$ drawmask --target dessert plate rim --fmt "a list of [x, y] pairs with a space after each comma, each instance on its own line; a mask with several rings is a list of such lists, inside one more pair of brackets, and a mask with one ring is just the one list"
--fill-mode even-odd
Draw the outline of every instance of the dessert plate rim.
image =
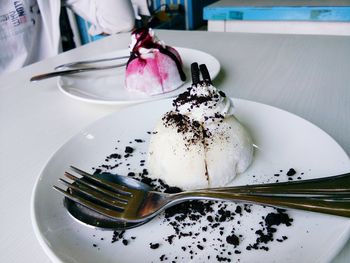
[[[90, 72], [58, 77], [57, 82], [57, 86], [62, 93], [76, 100], [83, 101], [88, 103], [110, 105], [129, 105], [144, 102], [169, 98], [174, 97], [186, 90], [191, 84], [190, 66], [192, 62], [197, 62], [201, 64], [206, 64], [212, 79], [216, 78], [220, 71], [221, 66], [219, 61], [212, 55], [206, 52], [197, 49], [182, 47], [174, 47], [179, 53], [182, 59], [184, 65], [184, 69], [187, 79], [181, 86], [172, 91], [157, 95], [149, 96], [139, 93], [127, 91], [124, 86], [125, 67], [116, 68], [107, 70]], [[120, 49], [103, 55], [91, 58], [94, 59], [123, 56], [129, 54], [129, 49]], [[109, 65], [120, 64], [120, 62], [115, 62], [106, 62], [102, 65]]]
[[[127, 132], [120, 131], [119, 121], [126, 118], [129, 120], [139, 112], [149, 112], [145, 109], [163, 113], [171, 104], [171, 100], [163, 100], [155, 102], [136, 105], [111, 114], [99, 120], [85, 128], [62, 145], [52, 156], [40, 174], [33, 189], [31, 204], [31, 215], [34, 232], [42, 247], [53, 262], [93, 262], [97, 255], [103, 262], [131, 262], [119, 255], [117, 248], [105, 246], [99, 251], [93, 247], [94, 240], [89, 240], [94, 235], [98, 236], [101, 232], [83, 226], [74, 221], [63, 208], [63, 198], [50, 187], [54, 184], [71, 163], [84, 169], [93, 166], [97, 160], [98, 153], [92, 153], [76, 146], [87, 147], [94, 147], [94, 149], [103, 142], [104, 146], [110, 135], [105, 133], [119, 133], [127, 139], [132, 139]], [[299, 124], [290, 134], [301, 132], [300, 136], [304, 136], [303, 131], [310, 136], [310, 131], [315, 132], [314, 138], [309, 138], [312, 144], [324, 143], [330, 152], [325, 153], [325, 157], [334, 156], [337, 160], [330, 161], [334, 166], [323, 170], [319, 177], [339, 174], [350, 170], [350, 160], [346, 153], [334, 139], [321, 129], [304, 119], [291, 113], [265, 104], [239, 99], [233, 99], [236, 109], [236, 114], [242, 122], [249, 127], [250, 123], [244, 119], [247, 113], [256, 112], [256, 116], [252, 116], [252, 119], [258, 122], [260, 117], [265, 116], [266, 120], [274, 123], [277, 119], [269, 119], [268, 114], [279, 116], [278, 122], [284, 119], [286, 125]], [[325, 223], [336, 232], [333, 234], [334, 240], [331, 247], [317, 247], [319, 251], [313, 255], [315, 262], [330, 262], [346, 243], [350, 234], [350, 220], [332, 216], [292, 211], [293, 215], [299, 221], [303, 219], [311, 227], [310, 232], [315, 235], [311, 229], [322, 230], [316, 226], [312, 226], [309, 221], [316, 220], [316, 224]], [[320, 238], [307, 235], [310, 240], [304, 239], [294, 245], [292, 236], [290, 241], [295, 253], [291, 253], [284, 258], [283, 262], [296, 262], [294, 258], [300, 251], [307, 258], [308, 251], [303, 250], [304, 243], [312, 241], [321, 243], [325, 246], [325, 242]], [[67, 249], [66, 242], [75, 244], [77, 250]], [[314, 166], [309, 176], [313, 178], [318, 171]], [[142, 123], [136, 123], [134, 125], [141, 128]], [[265, 255], [257, 251], [258, 257]], [[114, 258], [103, 253], [114, 254]], [[102, 149], [105, 154], [109, 153], [107, 149]], [[317, 141], [318, 137], [327, 141]], [[269, 130], [262, 127], [263, 133]], [[283, 246], [276, 250], [283, 251]], [[151, 126], [142, 128], [148, 130]], [[259, 257], [256, 262], [262, 262]], [[273, 138], [278, 141], [281, 138]], [[299, 231], [298, 228], [292, 231]], [[282, 122], [278, 124], [284, 126]], [[282, 138], [289, 134], [284, 134]], [[317, 158], [321, 158], [315, 153]], [[324, 162], [320, 162], [321, 167]], [[308, 156], [312, 158], [316, 156]], [[242, 262], [245, 262], [243, 257]]]

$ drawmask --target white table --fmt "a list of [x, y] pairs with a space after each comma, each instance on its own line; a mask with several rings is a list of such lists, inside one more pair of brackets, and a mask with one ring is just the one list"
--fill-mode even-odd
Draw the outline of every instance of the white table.
[[[294, 113], [316, 124], [328, 133], [350, 154], [350, 37], [285, 35], [222, 33], [167, 31], [158, 31], [159, 37], [171, 45], [195, 48], [211, 53], [218, 58], [223, 69], [214, 83], [231, 96], [252, 100], [272, 105]], [[29, 83], [29, 78], [34, 74], [45, 72], [53, 69], [55, 65], [127, 47], [130, 38], [127, 33], [110, 37], [22, 69], [9, 75], [0, 77], [0, 209], [0, 262], [49, 262], [34, 235], [31, 224], [30, 213], [30, 202], [32, 190], [36, 179], [52, 154], [72, 136], [89, 124], [106, 115], [120, 109], [121, 107], [92, 105], [74, 100], [62, 94], [56, 87], [56, 80], [52, 79], [36, 83]], [[348, 262], [350, 257], [350, 241], [333, 263]]]

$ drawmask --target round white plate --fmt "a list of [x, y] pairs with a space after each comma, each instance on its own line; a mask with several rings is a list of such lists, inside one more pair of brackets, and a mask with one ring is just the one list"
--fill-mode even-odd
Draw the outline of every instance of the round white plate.
[[[131, 171], [137, 172], [145, 168], [140, 166], [140, 160], [145, 158], [151, 131], [159, 118], [170, 108], [171, 100], [164, 100], [130, 107], [100, 120], [85, 129], [71, 139], [54, 154], [40, 175], [33, 191], [32, 204], [32, 220], [36, 235], [47, 254], [55, 262], [158, 262], [162, 254], [166, 254], [170, 263], [177, 255], [177, 262], [206, 262], [208, 254], [215, 263], [216, 249], [221, 243], [215, 239], [220, 237], [219, 233], [214, 231], [209, 237], [204, 250], [197, 250], [192, 261], [188, 251], [182, 251], [181, 247], [197, 240], [186, 238], [177, 239], [171, 245], [164, 241], [165, 236], [173, 233], [173, 229], [163, 222], [161, 216], [143, 226], [129, 230], [125, 233], [130, 244], [126, 246], [119, 242], [111, 243], [113, 232], [93, 229], [79, 223], [68, 214], [63, 205], [63, 197], [51, 188], [71, 164], [93, 173], [92, 168], [104, 163], [107, 156], [118, 151], [122, 152], [131, 141], [135, 149], [134, 156], [127, 162], [131, 165], [122, 165], [114, 170], [120, 174], [126, 174]], [[234, 101], [237, 111], [236, 115], [251, 133], [257, 147], [253, 164], [245, 173], [238, 176], [232, 184], [236, 185], [275, 181], [274, 173], [281, 171], [280, 181], [287, 179], [283, 176], [289, 168], [294, 168], [304, 179], [341, 174], [350, 171], [350, 161], [343, 149], [328, 135], [319, 128], [297, 116], [273, 107], [254, 102], [236, 99]], [[228, 222], [224, 231], [229, 231], [234, 227], [236, 233], [243, 234], [238, 248], [242, 254], [231, 253], [231, 262], [269, 262], [287, 262], [291, 263], [328, 262], [337, 254], [349, 237], [350, 221], [345, 218], [314, 213], [292, 210], [287, 211], [294, 220], [290, 228], [283, 225], [277, 227], [276, 240], [284, 235], [289, 238], [283, 242], [273, 242], [267, 245], [269, 250], [245, 250], [246, 246], [256, 240], [256, 230], [262, 215], [266, 215], [272, 209], [252, 204], [252, 212], [239, 217], [240, 222]], [[191, 227], [194, 233], [209, 223], [204, 219]], [[162, 243], [158, 249], [150, 249], [149, 243]], [[202, 239], [207, 234], [199, 231], [198, 239]], [[133, 139], [144, 139], [145, 143], [136, 143]], [[227, 243], [223, 243], [225, 249], [233, 249]], [[130, 238], [136, 236], [135, 240]]]
[[[126, 91], [124, 84], [125, 80], [125, 67], [116, 68], [100, 71], [94, 71], [66, 76], [58, 78], [58, 87], [63, 93], [73, 98], [87, 102], [101, 104], [117, 105], [122, 104], [130, 104], [173, 97], [185, 91], [191, 84], [191, 78], [190, 65], [194, 62], [198, 62], [198, 64], [206, 64], [212, 79], [214, 79], [218, 74], [220, 70], [220, 63], [216, 58], [209, 54], [198, 50], [186, 48], [176, 47], [183, 61], [183, 69], [187, 78], [186, 82], [178, 88], [170, 92], [153, 96], [148, 96], [144, 94]], [[119, 50], [103, 56], [103, 58], [110, 57], [126, 56], [129, 55], [129, 49]], [[128, 61], [124, 59], [119, 62], [105, 62], [100, 65], [111, 65]]]

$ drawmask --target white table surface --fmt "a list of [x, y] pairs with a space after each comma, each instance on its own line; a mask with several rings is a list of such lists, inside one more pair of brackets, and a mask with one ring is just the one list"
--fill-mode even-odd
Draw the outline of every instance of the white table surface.
[[[167, 43], [172, 45], [199, 49], [212, 54], [221, 62], [222, 70], [214, 83], [231, 96], [261, 102], [281, 108], [303, 117], [326, 131], [350, 154], [350, 37], [289, 35], [250, 34], [169, 31], [158, 31], [158, 36]], [[117, 106], [105, 106], [89, 104], [77, 101], [62, 94], [56, 86], [56, 78], [31, 84], [28, 80], [32, 75], [52, 70], [57, 64], [77, 60], [127, 47], [129, 42], [129, 34], [122, 34], [107, 38], [24, 68], [16, 72], [0, 77], [0, 231], [0, 262], [50, 262], [35, 237], [30, 217], [30, 202], [33, 186], [41, 170], [54, 152], [72, 136], [96, 120], [121, 108]], [[350, 241], [332, 263], [349, 262], [350, 254]]]

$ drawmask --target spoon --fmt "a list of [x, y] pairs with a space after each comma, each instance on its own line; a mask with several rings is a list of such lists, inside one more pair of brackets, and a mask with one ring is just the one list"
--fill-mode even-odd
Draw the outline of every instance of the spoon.
[[32, 82], [38, 81], [54, 77], [68, 75], [85, 72], [89, 71], [93, 71], [110, 69], [120, 67], [122, 67], [126, 65], [126, 63], [124, 63], [122, 64], [115, 65], [100, 67], [90, 67], [74, 69], [59, 71], [55, 71], [47, 73], [37, 75], [33, 76], [30, 80]]
[[127, 56], [123, 56], [107, 58], [90, 60], [87, 60], [72, 62], [60, 65], [55, 67], [55, 70], [60, 70], [64, 69], [73, 68], [77, 66], [89, 64], [110, 61], [122, 59], [129, 59], [130, 57], [128, 54]]
[[[90, 209], [71, 200], [67, 198], [64, 198], [64, 205], [70, 215], [79, 222], [87, 226], [104, 230], [124, 230], [137, 227], [147, 222], [136, 223], [124, 222], [105, 216]], [[143, 190], [152, 190], [152, 188], [146, 184], [135, 180], [126, 176], [122, 176], [109, 173], [102, 173], [100, 174], [93, 174], [98, 178], [106, 180], [112, 182]], [[86, 180], [82, 178], [81, 180]]]

